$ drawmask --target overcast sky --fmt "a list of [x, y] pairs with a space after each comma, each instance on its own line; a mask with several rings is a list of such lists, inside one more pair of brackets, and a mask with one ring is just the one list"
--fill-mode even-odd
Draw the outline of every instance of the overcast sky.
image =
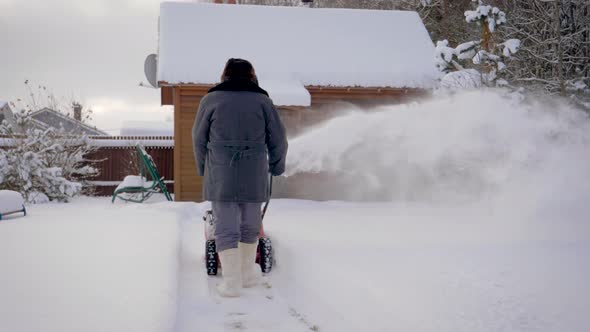
[[94, 110], [93, 124], [102, 129], [116, 133], [124, 120], [155, 121], [171, 121], [173, 116], [170, 107], [160, 107], [159, 90], [139, 87], [140, 80], [146, 82], [143, 71], [143, 63], [146, 56], [157, 51], [157, 29], [160, 0], [0, 0], [0, 99], [9, 101], [26, 96], [25, 79], [51, 88], [57, 97], [67, 99], [74, 97]]

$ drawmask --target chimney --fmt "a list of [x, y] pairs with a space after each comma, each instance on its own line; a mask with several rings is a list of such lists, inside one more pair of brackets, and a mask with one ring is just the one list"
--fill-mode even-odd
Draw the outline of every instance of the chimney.
[[214, 3], [221, 4], [236, 4], [236, 0], [214, 0]]
[[82, 120], [82, 105], [76, 102], [75, 102], [72, 104], [74, 116], [74, 119], [81, 122]]

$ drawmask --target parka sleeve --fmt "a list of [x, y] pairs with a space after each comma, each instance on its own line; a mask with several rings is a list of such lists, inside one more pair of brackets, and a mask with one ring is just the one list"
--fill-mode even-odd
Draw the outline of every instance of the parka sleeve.
[[285, 169], [288, 146], [285, 127], [281, 120], [277, 111], [271, 101], [265, 108], [266, 120], [266, 143], [269, 155], [269, 172], [274, 176], [278, 176], [284, 173]]
[[207, 146], [209, 139], [209, 135], [210, 125], [209, 116], [206, 107], [206, 97], [201, 100], [195, 121], [192, 131], [193, 146], [195, 159], [199, 175], [204, 177], [205, 169], [205, 163], [207, 152]]

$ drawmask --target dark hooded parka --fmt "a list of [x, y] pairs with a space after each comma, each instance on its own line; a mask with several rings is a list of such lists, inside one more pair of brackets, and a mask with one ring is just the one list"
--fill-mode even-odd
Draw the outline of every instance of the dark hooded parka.
[[192, 132], [195, 156], [199, 175], [204, 176], [204, 199], [211, 201], [251, 202], [266, 202], [269, 197], [269, 172], [276, 177], [284, 172], [287, 149], [285, 128], [267, 92], [250, 80], [237, 78], [225, 81], [210, 90], [208, 94], [202, 98]]

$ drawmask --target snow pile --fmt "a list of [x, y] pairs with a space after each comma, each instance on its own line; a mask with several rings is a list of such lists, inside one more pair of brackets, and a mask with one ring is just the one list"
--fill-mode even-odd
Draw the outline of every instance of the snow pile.
[[23, 210], [24, 200], [21, 194], [17, 192], [8, 190], [0, 190], [0, 213], [12, 212], [14, 211]]
[[124, 180], [117, 186], [116, 190], [127, 187], [141, 187], [148, 188], [151, 186], [150, 185], [145, 177], [132, 175], [129, 175], [124, 178]]
[[[335, 119], [308, 133], [291, 141], [287, 169], [288, 175], [304, 172], [340, 174], [342, 178], [354, 179], [354, 190], [347, 190], [357, 199], [366, 194], [372, 199], [429, 201], [475, 199], [513, 191], [531, 199], [559, 190], [570, 192], [567, 186], [575, 175], [584, 178], [585, 170], [590, 169], [590, 156], [587, 152], [590, 142], [590, 122], [587, 115], [564, 106], [543, 101], [526, 103], [495, 92], [476, 91], [437, 97], [438, 99], [416, 104], [381, 107], [371, 112], [355, 113]], [[587, 190], [589, 185], [575, 184]], [[343, 188], [334, 188], [334, 192], [342, 192]], [[549, 184], [547, 178], [554, 182]]]
[[[239, 57], [251, 60], [260, 79], [268, 78], [290, 82], [294, 80], [303, 85], [348, 86], [433, 87], [438, 76], [432, 58], [434, 46], [418, 14], [414, 12], [338, 9], [312, 9], [290, 7], [217, 5], [211, 4], [165, 2], [161, 5], [158, 65], [158, 80], [172, 84], [181, 83], [215, 84], [218, 80], [228, 58]], [[202, 33], [210, 30], [213, 26], [216, 33]]]
[[170, 204], [113, 206], [107, 200], [77, 199], [71, 204], [48, 204], [31, 206], [26, 222], [17, 221], [0, 223], [0, 266], [4, 267], [0, 276], [0, 331], [47, 331], [128, 332], [132, 331], [151, 332], [172, 331], [176, 309], [178, 238], [178, 230], [175, 213], [169, 211]]
[[260, 78], [260, 86], [268, 92], [270, 97], [275, 105], [288, 106], [311, 106], [311, 96], [308, 90], [300, 83], [294, 80], [276, 80]]

